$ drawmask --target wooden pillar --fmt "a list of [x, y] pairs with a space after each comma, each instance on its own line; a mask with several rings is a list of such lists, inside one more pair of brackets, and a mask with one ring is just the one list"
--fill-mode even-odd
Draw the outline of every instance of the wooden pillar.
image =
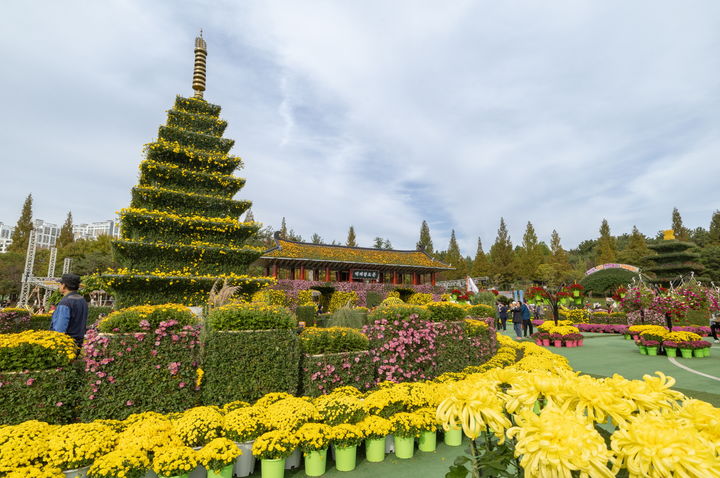
[[302, 265], [300, 267], [300, 280], [306, 280], [306, 272], [305, 267], [306, 266]]
[[435, 286], [436, 284], [436, 274], [437, 273], [433, 272], [431, 274], [431, 282], [432, 286]]
[[265, 276], [270, 276], [271, 272], [270, 266], [268, 264], [265, 268]]
[[392, 284], [398, 284], [398, 276], [399, 276], [397, 271], [393, 271]]
[[378, 282], [380, 283], [384, 283], [384, 272], [380, 272], [379, 275]]
[[419, 285], [420, 281], [420, 276], [417, 272], [413, 272], [412, 284], [415, 285]]
[[278, 277], [278, 267], [277, 263], [273, 263], [272, 268], [272, 275], [276, 280]]
[[294, 280], [295, 278], [295, 272], [296, 270], [294, 266], [290, 268], [289, 277], [290, 280]]
[[353, 270], [355, 269], [350, 269], [348, 273], [348, 282], [353, 282]]
[[325, 280], [326, 282], [330, 282], [331, 280], [331, 274], [329, 266], [326, 266], [325, 269]]

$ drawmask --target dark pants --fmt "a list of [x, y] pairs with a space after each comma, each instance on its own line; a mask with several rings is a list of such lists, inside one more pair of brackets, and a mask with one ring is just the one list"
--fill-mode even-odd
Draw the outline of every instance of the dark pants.
[[718, 340], [718, 338], [717, 331], [720, 330], [720, 323], [712, 323], [710, 327], [710, 333], [714, 340]]
[[500, 326], [502, 330], [507, 330], [506, 328], [507, 320], [508, 320], [506, 316], [505, 318], [501, 318], [499, 319], [500, 323]]
[[531, 320], [524, 320], [523, 323], [523, 336], [528, 336], [532, 335], [533, 331], [533, 324]]
[[522, 335], [522, 324], [523, 323], [514, 321], [513, 324], [513, 326], [515, 331], [516, 337], [521, 337]]

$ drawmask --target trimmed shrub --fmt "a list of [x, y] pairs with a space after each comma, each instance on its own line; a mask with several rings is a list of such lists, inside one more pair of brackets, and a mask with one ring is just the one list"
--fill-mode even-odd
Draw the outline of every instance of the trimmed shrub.
[[206, 321], [208, 327], [218, 331], [285, 329], [292, 329], [296, 327], [296, 321], [291, 311], [285, 307], [263, 303], [232, 303], [211, 310]]
[[336, 311], [341, 308], [348, 306], [353, 307], [357, 305], [358, 301], [358, 294], [354, 291], [335, 291], [332, 295], [328, 308], [328, 312], [332, 313]]
[[473, 305], [467, 308], [467, 315], [471, 317], [490, 317], [495, 318], [497, 313], [495, 306], [484, 304], [479, 304]]
[[136, 306], [118, 310], [111, 313], [99, 322], [97, 327], [99, 332], [108, 333], [118, 333], [145, 332], [149, 329], [155, 329], [159, 326], [161, 322], [172, 320], [176, 321], [181, 326], [197, 324], [198, 320], [188, 307], [178, 304], [164, 304], [153, 306]]
[[328, 326], [335, 327], [349, 327], [359, 329], [367, 322], [367, 312], [365, 311], [346, 307], [342, 307], [335, 312], [330, 318], [328, 322]]
[[13, 425], [29, 420], [38, 420], [54, 424], [62, 424], [71, 422], [74, 417], [79, 381], [79, 372], [74, 366], [54, 369], [14, 372], [0, 372], [0, 385], [2, 392], [2, 400], [0, 400], [0, 425]]
[[0, 333], [17, 333], [28, 329], [30, 325], [30, 313], [28, 310], [20, 308], [5, 308], [0, 311]]
[[382, 302], [382, 298], [381, 294], [375, 291], [368, 291], [366, 295], [366, 307], [369, 309], [376, 307]]
[[33, 331], [29, 330], [16, 334], [0, 334], [0, 371], [41, 370], [69, 365], [76, 355], [76, 348], [74, 340], [66, 334], [52, 331]]
[[267, 393], [276, 392], [297, 393], [298, 389], [300, 361], [300, 349], [298, 336], [294, 330], [284, 329], [275, 330], [239, 331], [211, 331], [205, 344], [204, 377], [201, 393], [203, 403], [207, 405], [220, 405], [238, 400], [253, 402]]
[[482, 304], [489, 306], [494, 309], [497, 302], [497, 296], [493, 292], [487, 291], [481, 291], [476, 294], [472, 295], [470, 299], [471, 304], [475, 305]]
[[84, 347], [85, 370], [80, 409], [80, 418], [85, 421], [96, 419], [124, 419], [131, 414], [149, 411], [164, 413], [179, 412], [191, 407], [197, 403], [196, 383], [198, 379], [198, 368], [200, 344], [199, 338], [201, 329], [199, 325], [180, 325], [175, 319], [160, 323], [156, 329], [145, 328], [144, 332], [127, 334], [99, 334], [93, 329], [88, 330]]
[[465, 307], [459, 304], [448, 302], [434, 302], [426, 305], [427, 310], [430, 312], [432, 320], [436, 322], [449, 321], [457, 321], [461, 320], [468, 315], [468, 309]]
[[413, 293], [408, 299], [406, 303], [416, 305], [425, 305], [433, 301], [433, 295], [426, 293]]
[[37, 330], [35, 331], [49, 330], [51, 324], [52, 318], [52, 314], [35, 314], [30, 317], [29, 330]]
[[585, 288], [586, 293], [601, 296], [610, 294], [620, 286], [630, 283], [637, 274], [627, 270], [618, 268], [619, 269], [604, 269], [584, 277], [579, 283]]
[[329, 393], [338, 388], [350, 385], [362, 391], [368, 390], [375, 385], [375, 369], [370, 352], [366, 351], [339, 353], [317, 355], [304, 355], [302, 366], [302, 391], [303, 395], [316, 396]]
[[369, 341], [366, 335], [353, 328], [341, 327], [333, 327], [329, 328], [307, 328], [299, 335], [303, 353], [311, 355], [367, 350], [369, 345]]
[[266, 288], [254, 294], [252, 298], [253, 302], [263, 302], [271, 305], [280, 306], [289, 306], [289, 301], [286, 292], [282, 290]]
[[315, 320], [317, 315], [317, 310], [316, 306], [312, 305], [301, 305], [296, 308], [295, 312], [298, 322], [304, 322], [307, 326], [311, 326], [315, 324]]
[[430, 312], [424, 307], [401, 303], [397, 305], [382, 305], [369, 313], [368, 322], [372, 323], [378, 320], [407, 320], [411, 318], [418, 320], [428, 320], [431, 316]]
[[103, 314], [108, 315], [113, 311], [113, 308], [108, 306], [88, 306], [88, 319], [87, 321], [88, 325], [94, 324], [98, 321], [99, 315]]

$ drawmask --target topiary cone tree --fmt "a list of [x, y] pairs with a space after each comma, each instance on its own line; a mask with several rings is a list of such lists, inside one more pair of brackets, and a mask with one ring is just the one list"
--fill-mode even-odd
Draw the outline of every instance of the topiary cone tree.
[[180, 303], [192, 306], [205, 304], [213, 284], [220, 280], [239, 287], [239, 293], [249, 295], [274, 281], [270, 278], [246, 276], [249, 265], [262, 254], [262, 248], [245, 245], [246, 241], [257, 233], [260, 223], [240, 222], [238, 217], [251, 207], [251, 201], [232, 199], [245, 183], [245, 179], [232, 175], [242, 165], [241, 158], [228, 154], [235, 141], [221, 137], [228, 123], [219, 118], [221, 107], [203, 100], [205, 42], [199, 37], [196, 41], [196, 57], [193, 87], [197, 92], [193, 98], [177, 97], [173, 108], [168, 111], [167, 124], [160, 126], [157, 140], [145, 147], [146, 158], [141, 162], [139, 182], [132, 190], [131, 206], [120, 211], [121, 239], [113, 242], [114, 257], [124, 267], [103, 275], [105, 287], [115, 298], [118, 308], [141, 304]]
[[688, 277], [692, 274], [698, 276], [704, 271], [704, 267], [698, 262], [699, 258], [699, 254], [695, 252], [696, 248], [694, 243], [687, 242], [670, 239], [648, 246], [658, 254], [646, 257], [654, 264], [645, 270], [655, 273], [656, 277], [650, 281], [655, 284], [667, 287], [673, 284], [677, 285], [682, 277], [686, 276]]

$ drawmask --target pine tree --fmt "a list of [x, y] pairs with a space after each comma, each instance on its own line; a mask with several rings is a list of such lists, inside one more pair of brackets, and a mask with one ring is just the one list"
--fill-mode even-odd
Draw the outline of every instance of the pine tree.
[[472, 269], [471, 269], [473, 277], [480, 277], [489, 276], [490, 272], [489, 262], [487, 256], [483, 250], [482, 242], [480, 237], [478, 237], [478, 244], [476, 254], [474, 259], [472, 263]]
[[491, 247], [489, 253], [490, 270], [495, 281], [501, 286], [509, 285], [516, 278], [514, 253], [512, 243], [503, 218], [501, 218], [495, 243]]
[[382, 248], [388, 250], [392, 250], [393, 248], [391, 241], [389, 239], [385, 239], [383, 243], [383, 244]]
[[645, 237], [640, 232], [636, 226], [634, 226], [629, 240], [627, 248], [618, 254], [618, 260], [625, 263], [641, 267], [648, 265], [646, 258], [651, 252], [647, 245]]
[[528, 222], [521, 247], [518, 253], [518, 273], [521, 278], [527, 280], [534, 280], [538, 279], [537, 268], [542, 262], [542, 251], [532, 223]]
[[22, 209], [21, 214], [11, 236], [12, 242], [8, 248], [8, 252], [16, 252], [24, 255], [27, 249], [30, 235], [30, 232], [34, 229], [32, 218], [32, 205], [33, 201], [32, 194], [29, 194], [25, 200]]
[[717, 210], [713, 213], [709, 229], [709, 243], [713, 245], [720, 245], [720, 210]]
[[448, 248], [445, 255], [445, 261], [454, 267], [456, 271], [450, 271], [447, 275], [448, 279], [464, 278], [466, 274], [466, 267], [457, 242], [454, 229], [453, 228], [450, 238]]
[[430, 234], [429, 225], [428, 227], [427, 221], [423, 220], [421, 227], [419, 240], [416, 246], [418, 250], [422, 250], [432, 255], [434, 251], [432, 240]]
[[382, 249], [384, 244], [383, 238], [379, 237], [375, 237], [373, 247], [377, 249]]
[[323, 240], [321, 236], [319, 234], [315, 233], [311, 236], [311, 242], [314, 244], [323, 244]]
[[357, 247], [358, 245], [356, 239], [356, 235], [354, 229], [355, 228], [351, 225], [349, 229], [348, 234], [345, 245], [351, 247]]
[[615, 239], [610, 233], [610, 228], [606, 219], [603, 219], [600, 229], [599, 228], [600, 235], [598, 242], [596, 253], [596, 264], [614, 263], [617, 258], [617, 252], [615, 243]]
[[683, 226], [682, 218], [677, 208], [673, 208], [672, 217], [672, 228], [674, 232], [675, 238], [682, 241], [689, 241], [690, 232], [687, 228]]
[[285, 217], [282, 217], [281, 226], [279, 232], [279, 234], [281, 239], [288, 239], [288, 230]]
[[572, 275], [572, 267], [569, 261], [569, 256], [562, 246], [560, 237], [556, 230], [553, 230], [551, 236], [551, 255], [548, 264], [550, 267], [549, 272], [549, 276], [544, 278], [549, 284], [555, 286], [567, 281]]
[[58, 237], [56, 241], [56, 246], [58, 249], [63, 247], [73, 242], [74, 241], [73, 226], [73, 222], [72, 213], [68, 212], [66, 219], [59, 232]]

